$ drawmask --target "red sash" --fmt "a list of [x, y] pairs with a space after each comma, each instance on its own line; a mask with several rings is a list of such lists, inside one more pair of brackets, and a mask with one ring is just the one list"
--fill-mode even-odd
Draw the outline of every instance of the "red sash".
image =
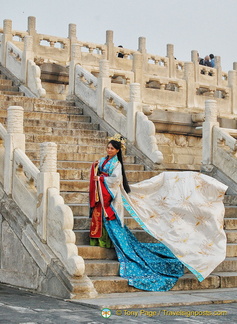
[[[110, 205], [111, 205], [112, 198], [104, 184], [103, 177], [100, 177], [99, 182], [95, 181], [93, 177], [97, 175], [97, 169], [98, 163], [94, 162], [91, 167], [89, 196], [90, 204], [90, 208], [92, 209], [92, 213], [91, 217], [92, 217], [90, 229], [90, 237], [95, 238], [100, 238], [102, 235], [102, 212], [104, 212], [104, 216], [109, 220], [115, 219], [115, 215]], [[104, 177], [109, 175], [105, 173], [102, 173]]]

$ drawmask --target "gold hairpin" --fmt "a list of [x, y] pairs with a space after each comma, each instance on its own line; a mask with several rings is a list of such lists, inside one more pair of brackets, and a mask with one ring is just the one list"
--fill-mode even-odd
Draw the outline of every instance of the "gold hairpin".
[[123, 136], [118, 133], [117, 133], [112, 137], [108, 138], [108, 142], [109, 141], [113, 140], [121, 143], [121, 148], [125, 150], [126, 148], [126, 140]]

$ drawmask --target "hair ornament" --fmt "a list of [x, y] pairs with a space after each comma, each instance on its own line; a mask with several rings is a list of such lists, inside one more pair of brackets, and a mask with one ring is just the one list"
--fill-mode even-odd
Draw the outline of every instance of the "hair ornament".
[[117, 133], [112, 137], [108, 138], [108, 142], [109, 141], [113, 140], [121, 143], [121, 148], [125, 150], [126, 148], [126, 140], [121, 134]]

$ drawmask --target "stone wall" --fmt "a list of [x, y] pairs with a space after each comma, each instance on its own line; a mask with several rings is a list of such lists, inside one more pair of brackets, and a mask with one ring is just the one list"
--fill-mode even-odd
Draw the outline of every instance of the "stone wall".
[[200, 137], [188, 135], [171, 134], [167, 133], [157, 133], [156, 136], [157, 142], [159, 149], [162, 153], [164, 158], [163, 163], [167, 169], [171, 169], [194, 170], [199, 171], [201, 166], [202, 154], [202, 138]]

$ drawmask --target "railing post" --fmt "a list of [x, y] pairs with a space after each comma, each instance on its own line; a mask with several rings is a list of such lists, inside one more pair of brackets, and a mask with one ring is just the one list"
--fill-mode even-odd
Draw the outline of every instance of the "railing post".
[[28, 60], [30, 60], [34, 61], [33, 42], [33, 37], [31, 36], [25, 36], [24, 39], [24, 48], [22, 56], [21, 73], [21, 81], [23, 81], [26, 85], [27, 83], [27, 78], [28, 64]]
[[99, 64], [100, 70], [97, 85], [96, 95], [97, 97], [97, 113], [99, 117], [104, 118], [104, 89], [106, 88], [110, 90], [111, 88], [111, 80], [109, 76], [109, 61], [107, 60], [100, 60]]
[[[231, 104], [231, 114], [237, 114], [237, 70], [235, 69], [233, 70], [228, 72], [228, 87], [230, 87], [231, 91], [231, 99], [232, 97]], [[236, 66], [237, 68], [237, 65]]]
[[184, 65], [184, 77], [186, 81], [186, 106], [189, 108], [193, 108], [194, 106], [194, 100], [195, 92], [196, 88], [195, 88], [194, 71], [194, 64], [191, 62], [185, 62]]
[[81, 46], [78, 44], [72, 44], [71, 49], [71, 58], [69, 68], [69, 84], [68, 95], [68, 99], [75, 94], [75, 68], [77, 64], [81, 62]]
[[29, 16], [28, 19], [28, 31], [27, 29], [29, 36], [34, 36], [36, 33], [36, 18], [33, 16]]
[[1, 58], [1, 62], [2, 66], [6, 67], [6, 59], [7, 53], [6, 49], [7, 47], [7, 43], [8, 41], [12, 41], [12, 21], [10, 20], [5, 19], [3, 22], [3, 32], [1, 46], [1, 52], [2, 50]]
[[221, 61], [221, 57], [219, 56], [215, 56], [215, 66], [217, 73], [217, 85], [220, 85], [221, 87], [222, 83], [222, 72]]
[[10, 106], [7, 110], [7, 133], [4, 144], [5, 146], [4, 169], [4, 189], [7, 194], [12, 194], [12, 174], [13, 170], [14, 150], [19, 147], [25, 153], [25, 136], [23, 133], [23, 117], [24, 111], [22, 107], [18, 106]]
[[175, 67], [174, 50], [174, 45], [172, 44], [167, 44], [167, 56], [169, 59], [169, 77], [171, 78], [175, 77]]
[[133, 63], [134, 81], [136, 83], [143, 84], [143, 55], [141, 53], [137, 52], [133, 54]]
[[219, 124], [217, 121], [217, 110], [216, 101], [214, 100], [206, 100], [205, 105], [205, 122], [203, 122], [202, 146], [202, 169], [205, 171], [211, 171], [212, 166], [213, 148], [213, 127], [215, 126], [219, 126]]
[[199, 81], [199, 54], [197, 50], [192, 50], [191, 53], [191, 61], [193, 62], [194, 66], [194, 81], [197, 82]]
[[130, 102], [128, 103], [127, 120], [127, 137], [130, 142], [134, 143], [136, 139], [136, 114], [138, 111], [142, 111], [141, 102], [140, 84], [138, 83], [133, 83], [131, 84], [130, 85]]
[[139, 37], [138, 42], [138, 51], [141, 53], [145, 54], [147, 52], [146, 47], [146, 38], [144, 37]]
[[56, 188], [59, 195], [60, 184], [60, 180], [59, 173], [57, 173], [57, 145], [52, 142], [46, 142], [40, 144], [40, 172], [37, 179], [37, 231], [41, 238], [43, 242], [46, 242], [47, 236], [47, 192], [49, 188]]
[[113, 35], [113, 31], [111, 30], [107, 30], [106, 33], [106, 37], [107, 53], [107, 59], [109, 62], [109, 66], [113, 66], [114, 64], [114, 50]]

